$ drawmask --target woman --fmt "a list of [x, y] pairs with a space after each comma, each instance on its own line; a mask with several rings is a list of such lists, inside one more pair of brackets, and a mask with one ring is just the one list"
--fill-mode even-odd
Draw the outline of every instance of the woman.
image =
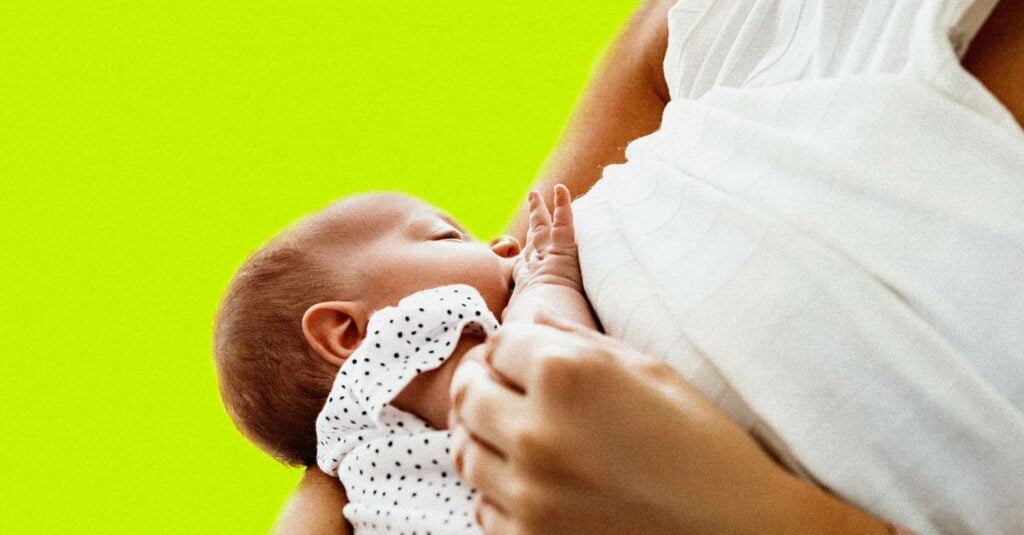
[[[591, 298], [609, 334], [624, 335], [630, 345], [542, 317], [541, 325], [512, 328], [475, 350], [454, 383], [453, 455], [464, 476], [481, 491], [480, 522], [486, 532], [886, 532], [897, 519], [922, 531], [1012, 531], [1021, 529], [1019, 489], [1000, 487], [1022, 464], [1019, 458], [994, 468], [1005, 473], [977, 473], [987, 469], [984, 461], [960, 455], [963, 466], [949, 467], [954, 477], [928, 479], [926, 460], [898, 457], [900, 448], [913, 451], [956, 436], [958, 431], [976, 433], [959, 440], [983, 443], [1007, 460], [998, 438], [982, 434], [994, 428], [959, 422], [955, 405], [948, 412], [927, 412], [960, 395], [952, 388], [913, 383], [916, 368], [891, 370], [900, 381], [877, 392], [890, 423], [841, 414], [832, 443], [807, 441], [783, 403], [800, 397], [804, 382], [767, 391], [745, 374], [735, 357], [783, 347], [766, 338], [754, 349], [738, 343], [755, 338], [756, 323], [739, 321], [777, 311], [724, 309], [703, 324], [687, 315], [684, 335], [713, 359], [721, 385], [733, 385], [740, 391], [718, 396], [714, 405], [705, 398], [715, 383], [684, 380], [672, 369], [635, 350], [645, 343], [642, 329], [614, 316], [620, 298], [605, 284]], [[752, 160], [737, 144], [730, 158], [716, 160], [696, 139], [683, 159], [678, 151], [664, 152], [667, 141], [708, 136], [707, 144], [723, 142], [717, 129], [737, 116], [757, 126], [760, 95], [727, 89], [765, 88], [766, 99], [774, 88], [808, 76], [826, 81], [837, 73], [882, 75], [871, 79], [887, 83], [908, 73], [955, 97], [960, 106], [974, 111], [951, 119], [953, 127], [982, 133], [964, 140], [963, 150], [980, 141], [990, 160], [1021, 154], [1019, 125], [1024, 117], [1023, 70], [1009, 68], [1024, 63], [1024, 2], [1003, 0], [981, 28], [992, 2], [930, 2], [848, 7], [841, 14], [813, 3], [782, 6], [683, 1], [644, 2], [613, 46], [544, 172], [541, 184], [564, 181], [573, 191], [586, 191], [601, 176], [603, 166], [623, 161], [625, 143], [661, 128], [658, 134], [631, 145], [630, 164], [608, 168], [590, 200], [592, 214], [603, 203], [612, 212], [625, 209], [613, 203], [646, 162], [668, 162], [675, 168], [648, 169], [673, 174], [657, 187], [674, 186], [696, 175], [705, 181], [689, 187], [685, 198], [718, 195], [699, 188], [710, 184], [716, 172]], [[739, 227], [756, 233], [758, 221], [773, 225], [776, 217], [801, 231], [769, 237], [779, 253], [762, 267], [787, 269], [786, 258], [808, 254], [806, 265], [831, 270], [825, 288], [842, 288], [832, 306], [847, 303], [852, 311], [893, 311], [892, 332], [922, 336], [897, 343], [892, 333], [862, 329], [874, 319], [831, 315], [828, 307], [805, 313], [802, 324], [773, 324], [777, 332], [796, 333], [795, 353], [813, 342], [828, 350], [808, 354], [835, 357], [829, 350], [855, 348], [845, 366], [859, 362], [854, 356], [891, 366], [895, 348], [906, 352], [909, 364], [951, 363], [948, 370], [960, 371], [961, 353], [999, 355], [1005, 348], [980, 331], [993, 323], [1009, 324], [1020, 282], [984, 276], [962, 287], [989, 294], [1005, 291], [1007, 300], [986, 309], [983, 301], [931, 300], [920, 289], [943, 274], [899, 269], [899, 258], [876, 263], [877, 243], [856, 243], [856, 236], [871, 235], [889, 214], [846, 220], [875, 225], [863, 228], [825, 228], [846, 216], [849, 204], [827, 207], [823, 221], [801, 211], [788, 213], [772, 192], [757, 190], [763, 183], [735, 180], [752, 174], [737, 168], [732, 181], [760, 194], [759, 198], [728, 198], [720, 204], [727, 216], [750, 216], [750, 206], [769, 207]], [[832, 137], [815, 128], [801, 131], [799, 108], [784, 108], [784, 95], [772, 126], [791, 134], [786, 143], [829, 150], [816, 140], [856, 141], [836, 152], [861, 157], [845, 165], [854, 169], [868, 169], [867, 178], [876, 178], [867, 156], [893, 150], [894, 144], [871, 144], [874, 133], [847, 116], [870, 115], [873, 111], [839, 106]], [[300, 533], [342, 532], [340, 487], [311, 469], [283, 514], [279, 531]], [[994, 429], [1005, 432], [1012, 444], [1018, 439], [1022, 390], [1011, 372], [1001, 379], [998, 367], [963, 374], [958, 385], [968, 394], [980, 391], [968, 407], [981, 407], [976, 414], [962, 408], [972, 422], [980, 417], [1001, 419]], [[957, 53], [972, 45], [961, 63], [991, 94], [956, 75], [930, 28], [920, 21], [944, 22]], [[834, 102], [819, 99], [820, 82], [794, 99], [825, 118]], [[997, 249], [1020, 248], [1020, 214], [1012, 205], [993, 204], [994, 212], [1008, 206], [1009, 242]], [[847, 461], [869, 442], [891, 471], [874, 471], [876, 459], [861, 465]], [[921, 166], [945, 158], [956, 164], [950, 153], [899, 156]], [[893, 408], [893, 391], [935, 396]], [[743, 401], [763, 396], [784, 406], [747, 411]], [[784, 151], [759, 156], [778, 168], [795, 165]], [[915, 84], [882, 86], [931, 103]], [[837, 33], [827, 54], [799, 54], [816, 48], [831, 28]], [[907, 46], [936, 46], [934, 53], [901, 53], [900, 36], [907, 36]], [[997, 254], [978, 260], [1001, 268], [1018, 257]], [[935, 252], [925, 247], [907, 252], [910, 266]], [[980, 319], [976, 326], [955, 323], [963, 309]], [[781, 288], [780, 280], [799, 290], [799, 279], [768, 279], [766, 288]], [[952, 480], [974, 477], [982, 485], [974, 492]], [[959, 302], [961, 307], [945, 316], [933, 303]], [[881, 115], [902, 118], [897, 97]], [[617, 276], [610, 268], [590, 274], [590, 281]], [[888, 200], [922, 191], [883, 190]], [[739, 40], [755, 36], [745, 47], [729, 47], [727, 36]], [[873, 335], [853, 342], [841, 339], [848, 331]], [[810, 193], [796, 188], [781, 200], [790, 201]], [[907, 117], [931, 118], [925, 104]], [[701, 98], [720, 108], [710, 111], [693, 102]], [[728, 132], [757, 136], [741, 124]], [[845, 95], [831, 88], [828, 96], [842, 103]], [[845, 421], [871, 424], [851, 429], [860, 433], [856, 438]], [[522, 236], [522, 216], [510, 228]], [[854, 467], [872, 468], [857, 480]], [[488, 422], [517, 422], [503, 429]], [[828, 174], [825, 164], [807, 170]], [[687, 130], [700, 117], [702, 130]], [[1008, 173], [1021, 163], [1007, 159]], [[923, 482], [923, 490], [900, 487]], [[858, 280], [865, 271], [877, 279]], [[587, 272], [584, 240], [580, 251]], [[670, 42], [667, 17], [676, 39]], [[950, 249], [959, 261], [962, 249]]]

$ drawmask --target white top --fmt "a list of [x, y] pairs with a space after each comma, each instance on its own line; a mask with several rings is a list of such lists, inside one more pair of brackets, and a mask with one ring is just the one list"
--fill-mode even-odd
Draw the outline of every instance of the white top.
[[349, 501], [342, 511], [357, 533], [481, 534], [474, 518], [473, 489], [454, 471], [449, 454], [450, 432], [432, 429], [428, 423], [389, 404], [415, 377], [440, 366], [452, 354], [462, 334], [472, 332], [484, 336], [499, 326], [477, 289], [466, 285], [452, 285], [418, 292], [374, 313], [368, 322], [366, 338], [341, 367], [327, 401], [316, 422], [319, 469], [341, 479]]
[[661, 129], [628, 145], [626, 164], [609, 166], [591, 191], [576, 201], [578, 237], [585, 289], [608, 333], [663, 358], [753, 434], [788, 467], [861, 508], [924, 533], [1024, 533], [1024, 237], [1024, 132], [1005, 108], [960, 65], [951, 35], [962, 53], [995, 3], [918, 0], [807, 1], [683, 0], [670, 10], [665, 75], [673, 98], [664, 111]]

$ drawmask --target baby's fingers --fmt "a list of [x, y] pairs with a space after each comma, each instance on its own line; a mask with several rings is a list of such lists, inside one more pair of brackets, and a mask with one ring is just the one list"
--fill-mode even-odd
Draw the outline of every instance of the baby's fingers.
[[570, 247], [575, 246], [575, 235], [570, 193], [567, 187], [561, 184], [557, 184], [554, 189], [554, 211], [551, 235], [551, 240], [554, 245], [558, 247]]
[[529, 195], [529, 207], [530, 211], [528, 241], [530, 241], [537, 252], [543, 252], [548, 245], [551, 226], [551, 218], [544, 200], [540, 194], [532, 190]]

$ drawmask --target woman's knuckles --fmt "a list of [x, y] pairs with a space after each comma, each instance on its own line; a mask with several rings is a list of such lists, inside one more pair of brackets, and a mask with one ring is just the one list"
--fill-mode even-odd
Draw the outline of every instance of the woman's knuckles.
[[673, 368], [664, 362], [652, 359], [637, 360], [631, 367], [645, 378], [663, 382], [670, 381], [679, 374]]
[[540, 399], [560, 404], [570, 401], [578, 401], [580, 397], [593, 393], [593, 387], [601, 382], [614, 362], [614, 357], [602, 349], [585, 344], [578, 344], [568, 352], [549, 354], [540, 360], [537, 367], [536, 385]]
[[496, 416], [501, 416], [494, 414], [491, 405], [484, 396], [484, 394], [479, 388], [467, 387], [462, 392], [462, 397], [458, 406], [458, 415], [459, 419], [466, 423], [470, 429], [478, 429], [481, 423], [493, 421]]
[[[481, 363], [474, 360], [463, 360], [455, 370], [452, 376], [449, 388], [449, 395], [453, 403], [454, 408], [460, 408], [463, 401], [474, 380], [482, 375], [486, 375], [486, 370]], [[465, 356], [469, 357], [469, 351]]]
[[538, 394], [543, 395], [557, 394], [576, 386], [584, 374], [582, 368], [586, 364], [580, 359], [573, 356], [561, 354], [548, 354], [538, 360], [535, 379]]
[[554, 453], [545, 432], [533, 427], [526, 427], [514, 431], [512, 437], [512, 454], [518, 463], [527, 467], [535, 467], [549, 460]]
[[475, 363], [467, 363], [470, 368], [461, 378], [461, 383], [458, 388], [454, 388], [455, 395], [453, 397], [454, 405], [458, 410], [457, 415], [464, 419], [476, 418], [473, 423], [480, 422], [479, 418], [489, 418], [501, 416], [499, 407], [494, 406], [503, 395], [502, 391], [503, 387], [496, 383], [485, 366]]
[[535, 529], [552, 525], [558, 514], [558, 505], [548, 489], [533, 483], [528, 479], [519, 479], [510, 489], [510, 507], [512, 516], [516, 518], [520, 526], [531, 532], [540, 532]]

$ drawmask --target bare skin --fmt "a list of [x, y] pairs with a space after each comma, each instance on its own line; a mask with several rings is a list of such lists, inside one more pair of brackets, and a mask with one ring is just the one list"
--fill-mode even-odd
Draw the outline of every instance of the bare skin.
[[[551, 206], [554, 184], [561, 182], [577, 195], [585, 193], [600, 177], [604, 166], [625, 162], [625, 147], [632, 140], [651, 133], [660, 127], [661, 114], [669, 99], [661, 63], [667, 47], [668, 29], [663, 19], [675, 0], [661, 0], [644, 3], [627, 25], [583, 94], [558, 145], [548, 158], [532, 188], [540, 192]], [[973, 40], [961, 63], [963, 67], [983, 84], [1013, 115], [1018, 123], [1024, 126], [1024, 0], [1001, 0]], [[522, 240], [526, 232], [528, 211], [524, 203], [508, 227], [506, 232]]]
[[[661, 69], [668, 38], [667, 13], [676, 0], [649, 0], [641, 3], [605, 55], [576, 106], [558, 144], [546, 160], [532, 188], [540, 193], [549, 207], [554, 205], [554, 184], [562, 183], [577, 196], [586, 193], [601, 175], [603, 168], [611, 164], [625, 162], [625, 147], [633, 140], [651, 133], [660, 127], [662, 113], [669, 99], [669, 91]], [[528, 227], [529, 208], [525, 200], [505, 232], [524, 242]]]
[[[632, 140], [652, 132], [660, 126], [661, 114], [669, 98], [660, 70], [668, 39], [664, 16], [675, 0], [644, 1], [610, 48], [581, 98], [558, 145], [548, 159], [533, 187], [543, 195], [549, 206], [553, 204], [553, 185], [562, 181], [577, 195], [585, 192], [596, 182], [605, 166], [623, 162], [626, 145]], [[979, 80], [1013, 115], [1018, 123], [1024, 125], [1024, 0], [1002, 0], [976, 36], [962, 62], [963, 67]], [[348, 533], [338, 522], [345, 499], [339, 483], [321, 473], [315, 467], [308, 470], [279, 518], [274, 533], [329, 534]], [[509, 233], [525, 241], [529, 210], [525, 202], [507, 229]], [[812, 494], [808, 506], [836, 508], [828, 496]], [[440, 414], [432, 417], [440, 422]]]
[[976, 78], [1012, 113], [1018, 124], [1024, 125], [1024, 0], [1001, 0], [978, 33], [961, 62], [964, 68]]
[[[685, 533], [821, 533], [871, 535], [888, 533], [885, 522], [787, 473], [765, 454], [755, 441], [666, 364], [599, 332], [541, 313], [536, 324], [522, 322], [505, 326], [485, 342], [469, 351], [453, 378], [452, 454], [457, 471], [478, 490], [477, 520], [487, 535], [570, 533], [591, 534], [618, 533], [670, 534]], [[501, 381], [488, 379], [493, 372]]]
[[347, 502], [347, 497], [344, 489], [337, 479], [322, 472], [314, 467], [306, 470], [298, 486], [285, 503], [272, 530], [273, 535], [347, 535], [355, 532], [352, 527], [343, 516], [342, 509]]

